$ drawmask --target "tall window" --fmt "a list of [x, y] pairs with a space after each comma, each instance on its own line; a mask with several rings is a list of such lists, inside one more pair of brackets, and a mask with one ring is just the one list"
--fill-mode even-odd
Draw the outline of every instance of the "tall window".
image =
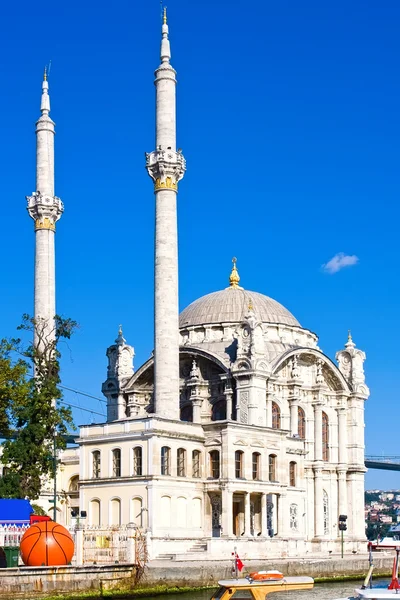
[[305, 414], [304, 410], [300, 407], [298, 407], [298, 432], [299, 438], [304, 439], [305, 439], [306, 435], [305, 434], [305, 424], [306, 426], [305, 419]]
[[181, 477], [187, 476], [186, 475], [186, 450], [182, 448], [179, 448], [177, 452], [177, 475]]
[[196, 450], [195, 449], [192, 453], [192, 476], [198, 479], [201, 475], [200, 466], [200, 451]]
[[236, 451], [235, 454], [235, 477], [238, 478], [243, 478], [243, 452], [241, 451]]
[[260, 453], [256, 452], [252, 454], [252, 479], [255, 480], [259, 480], [260, 478]]
[[115, 449], [112, 451], [113, 471], [113, 477], [120, 477], [121, 475], [121, 450], [119, 449]]
[[[92, 470], [93, 478], [100, 478], [101, 474], [101, 455], [100, 451], [97, 450], [92, 453]], [[4, 469], [3, 472], [4, 474]]]
[[324, 411], [322, 414], [322, 459], [325, 461], [329, 461], [329, 422], [328, 417]]
[[214, 405], [212, 409], [212, 420], [215, 421], [220, 420], [224, 420], [227, 418], [226, 415], [226, 402], [225, 400], [221, 400]]
[[218, 450], [214, 450], [209, 453], [210, 459], [210, 473], [212, 478], [217, 479], [220, 477], [220, 454]]
[[189, 404], [181, 408], [181, 413], [180, 417], [181, 421], [190, 422], [194, 421], [193, 420], [193, 408], [191, 404]]
[[168, 447], [162, 447], [161, 450], [161, 475], [169, 475], [171, 474], [170, 469], [170, 448]]
[[329, 534], [329, 500], [327, 492], [323, 489], [323, 508], [324, 528], [324, 534], [327, 535]]
[[133, 475], [136, 476], [141, 476], [142, 474], [142, 448], [140, 447], [135, 447], [133, 450]]
[[268, 458], [269, 462], [269, 481], [274, 482], [276, 481], [276, 459], [277, 459], [276, 455], [275, 455], [270, 454]]
[[296, 462], [292, 461], [289, 464], [289, 486], [294, 487], [296, 486], [296, 466], [297, 468]]
[[280, 429], [281, 427], [281, 415], [279, 407], [277, 403], [273, 402], [272, 403], [272, 428], [276, 429]]

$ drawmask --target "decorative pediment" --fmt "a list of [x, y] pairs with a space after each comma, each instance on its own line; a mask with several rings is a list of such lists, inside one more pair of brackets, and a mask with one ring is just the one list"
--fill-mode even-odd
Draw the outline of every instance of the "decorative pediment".
[[251, 447], [264, 448], [264, 444], [259, 440], [255, 440], [250, 443], [250, 445]]
[[215, 438], [211, 438], [211, 439], [205, 441], [205, 445], [206, 447], [211, 446], [221, 445], [221, 440]]
[[242, 446], [248, 446], [248, 443], [246, 441], [239, 439], [240, 440], [236, 440], [233, 444], [233, 445]]

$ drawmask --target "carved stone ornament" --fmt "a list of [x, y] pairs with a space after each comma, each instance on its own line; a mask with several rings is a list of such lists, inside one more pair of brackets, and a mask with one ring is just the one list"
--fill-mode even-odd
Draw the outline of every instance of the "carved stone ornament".
[[291, 378], [294, 379], [298, 379], [300, 375], [300, 370], [298, 366], [298, 355], [294, 355], [291, 362]]
[[248, 410], [249, 392], [247, 391], [244, 391], [240, 392], [240, 422], [244, 424], [248, 424]]
[[39, 191], [34, 193], [30, 196], [27, 196], [27, 209], [30, 216], [35, 222], [35, 231], [42, 229], [45, 229], [55, 231], [55, 224], [60, 218], [64, 210], [64, 205], [60, 198], [55, 196], [43, 195]]
[[318, 359], [317, 362], [316, 385], [321, 385], [324, 383], [324, 379], [322, 371], [323, 361], [320, 359]]
[[157, 150], [150, 153], [146, 153], [146, 168], [150, 177], [153, 179], [155, 186], [155, 191], [164, 190], [168, 190], [177, 191], [179, 181], [183, 178], [186, 168], [186, 161], [180, 150], [176, 152], [169, 149], [162, 149], [160, 146]]

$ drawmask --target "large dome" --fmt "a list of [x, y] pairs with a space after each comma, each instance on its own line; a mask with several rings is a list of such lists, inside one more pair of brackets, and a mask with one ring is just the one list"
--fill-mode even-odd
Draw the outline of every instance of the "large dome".
[[251, 302], [256, 318], [265, 323], [278, 323], [287, 325], [300, 327], [299, 323], [293, 315], [283, 306], [273, 299], [260, 293], [245, 290], [242, 288], [232, 286], [223, 290], [208, 294], [195, 301], [182, 311], [179, 320], [179, 326], [181, 329], [187, 327], [200, 325], [226, 323], [240, 323], [248, 310], [249, 303]]

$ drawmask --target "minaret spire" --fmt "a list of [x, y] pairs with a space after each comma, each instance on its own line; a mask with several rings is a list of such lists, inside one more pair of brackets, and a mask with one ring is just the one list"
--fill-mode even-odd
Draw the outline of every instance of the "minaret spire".
[[146, 167], [150, 176], [153, 180], [156, 206], [155, 231], [155, 325], [154, 358], [155, 363], [154, 390], [154, 410], [157, 415], [172, 419], [180, 419], [179, 396], [179, 343], [178, 276], [177, 215], [177, 199], [178, 183], [183, 177], [186, 167], [186, 163], [181, 151], [176, 149], [176, 73], [170, 63], [171, 54], [168, 36], [169, 32], [165, 10], [162, 25], [161, 56], [161, 64], [155, 73], [156, 99], [156, 150], [146, 155]]
[[[36, 327], [44, 338], [44, 343], [54, 336], [55, 298], [55, 255], [54, 244], [55, 224], [64, 210], [62, 201], [54, 195], [54, 145], [55, 125], [49, 115], [50, 109], [50, 100], [48, 90], [47, 69], [45, 69], [42, 85], [41, 110], [41, 115], [36, 124], [36, 190], [32, 195], [27, 197], [27, 209], [35, 224], [35, 279], [34, 302], [34, 316], [36, 323]], [[36, 332], [34, 343], [38, 344], [38, 332]]]

